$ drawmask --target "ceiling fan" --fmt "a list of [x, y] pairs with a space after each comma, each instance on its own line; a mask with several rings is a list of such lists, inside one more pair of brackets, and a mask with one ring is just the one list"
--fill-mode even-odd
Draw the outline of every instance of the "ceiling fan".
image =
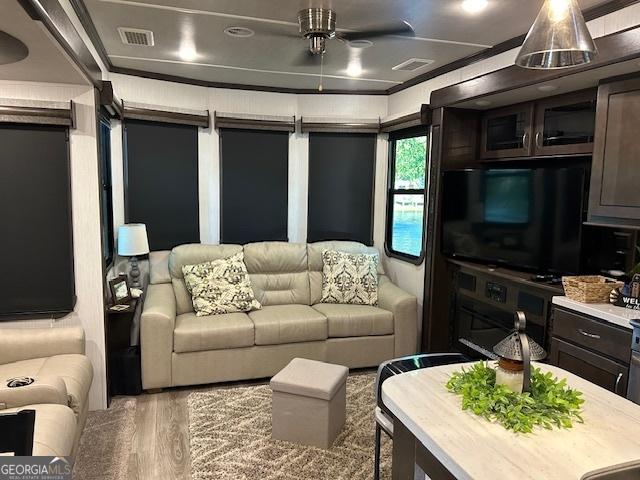
[[390, 35], [414, 36], [415, 33], [412, 26], [407, 21], [395, 22], [372, 26], [361, 30], [355, 31], [336, 32], [336, 15], [335, 10], [315, 7], [298, 11], [298, 19], [301, 35], [309, 41], [309, 49], [299, 59], [297, 63], [301, 65], [315, 65], [326, 51], [327, 41], [334, 38], [346, 42], [357, 40], [375, 38]]

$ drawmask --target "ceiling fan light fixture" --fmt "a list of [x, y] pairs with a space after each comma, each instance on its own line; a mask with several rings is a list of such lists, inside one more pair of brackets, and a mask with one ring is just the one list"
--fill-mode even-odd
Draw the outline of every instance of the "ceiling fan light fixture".
[[581, 65], [591, 62], [597, 54], [597, 50], [576, 0], [546, 0], [531, 28], [528, 33], [515, 62], [519, 66], [532, 69], [554, 69], [567, 68]]
[[322, 36], [325, 38], [331, 38], [335, 35], [336, 15], [333, 10], [320, 8], [308, 8], [298, 11], [298, 17], [299, 25], [301, 34], [308, 38], [316, 36]]

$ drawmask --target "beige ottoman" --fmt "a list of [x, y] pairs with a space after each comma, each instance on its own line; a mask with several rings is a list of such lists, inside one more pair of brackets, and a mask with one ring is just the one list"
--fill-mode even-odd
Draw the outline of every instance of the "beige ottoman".
[[272, 390], [272, 438], [327, 449], [331, 446], [345, 423], [346, 409], [346, 380], [348, 373], [348, 367], [299, 358], [295, 358], [287, 366], [271, 379], [270, 385]]

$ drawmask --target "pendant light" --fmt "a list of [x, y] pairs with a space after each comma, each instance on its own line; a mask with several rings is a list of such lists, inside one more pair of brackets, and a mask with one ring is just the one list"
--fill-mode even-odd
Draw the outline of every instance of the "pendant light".
[[544, 4], [535, 21], [528, 33], [515, 62], [519, 66], [534, 69], [554, 69], [572, 67], [588, 63], [592, 61], [597, 53], [597, 49], [593, 41], [576, 0], [545, 0]]

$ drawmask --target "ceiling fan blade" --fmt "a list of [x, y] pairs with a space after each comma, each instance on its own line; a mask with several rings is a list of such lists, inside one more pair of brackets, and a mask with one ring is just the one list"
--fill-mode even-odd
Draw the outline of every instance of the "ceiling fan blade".
[[321, 60], [320, 55], [314, 55], [307, 49], [295, 58], [293, 65], [298, 66], [314, 66], [319, 65]]
[[361, 30], [353, 32], [337, 32], [335, 37], [347, 41], [366, 39], [390, 35], [415, 36], [415, 32], [412, 26], [408, 22], [404, 21], [399, 23], [374, 26]]

